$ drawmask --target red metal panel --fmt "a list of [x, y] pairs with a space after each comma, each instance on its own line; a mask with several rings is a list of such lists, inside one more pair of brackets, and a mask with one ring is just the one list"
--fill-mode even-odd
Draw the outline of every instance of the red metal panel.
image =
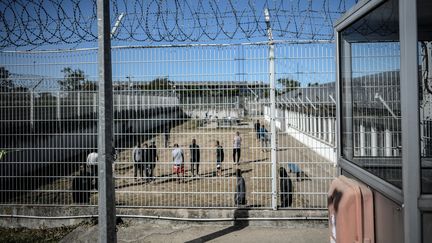
[[373, 195], [371, 190], [367, 187], [354, 180], [346, 178], [345, 176], [340, 176], [333, 181], [330, 188], [328, 201], [329, 215], [330, 242], [336, 242], [340, 243], [353, 242], [371, 243], [375, 242], [374, 231], [374, 214]]

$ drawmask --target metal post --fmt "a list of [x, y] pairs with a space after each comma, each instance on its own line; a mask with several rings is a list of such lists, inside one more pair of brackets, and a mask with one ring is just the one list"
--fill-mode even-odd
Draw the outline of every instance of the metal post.
[[366, 136], [365, 127], [361, 122], [359, 129], [359, 138], [360, 156], [365, 156], [366, 154]]
[[122, 95], [121, 93], [117, 93], [117, 110], [119, 113], [122, 109], [122, 101], [121, 97], [122, 99]]
[[61, 101], [60, 97], [61, 93], [59, 92], [57, 92], [56, 103], [56, 114], [57, 120], [60, 120], [61, 118], [61, 103], [60, 105]]
[[268, 9], [264, 9], [265, 16], [265, 20], [267, 25], [268, 36], [269, 40], [269, 71], [270, 77], [269, 75], [270, 87], [270, 119], [271, 141], [271, 162], [272, 168], [271, 166], [272, 178], [272, 206], [273, 210], [277, 210], [277, 158], [276, 137], [275, 114], [276, 108], [275, 85], [275, 51], [274, 44], [272, 36], [272, 31], [270, 23], [270, 17]]
[[371, 156], [373, 157], [377, 157], [378, 155], [378, 137], [376, 129], [373, 124], [370, 129], [371, 137]]
[[[339, 104], [343, 110], [344, 116], [338, 118], [343, 119], [344, 128], [343, 133], [339, 133], [340, 137], [336, 137], [336, 141], [337, 140], [342, 137], [344, 141], [344, 147], [338, 147], [342, 151], [343, 157], [351, 161], [353, 157], [353, 130], [354, 132], [353, 124], [353, 120], [354, 112], [352, 106], [352, 71], [351, 44], [345, 40], [340, 43], [342, 48], [343, 48], [344, 52], [342, 53], [343, 57], [341, 65], [343, 65], [343, 71], [345, 75], [345, 81], [341, 91], [345, 95], [343, 100], [338, 99]], [[335, 144], [342, 145], [335, 141]], [[340, 130], [343, 127], [339, 127]]]
[[131, 94], [130, 96], [130, 92], [131, 91], [127, 90], [127, 107], [126, 108], [129, 112], [130, 108], [130, 102], [131, 104], [130, 100], [131, 96], [130, 98]]
[[417, 10], [416, 1], [409, 1], [399, 0], [399, 9], [400, 51], [401, 52], [400, 63], [401, 118], [402, 138], [402, 176], [403, 206], [404, 234], [404, 242], [421, 242], [421, 231], [422, 227], [418, 199], [420, 195], [420, 139], [419, 128], [420, 124], [419, 117], [419, 108], [418, 53], [417, 48], [418, 44], [417, 35]]
[[384, 134], [384, 138], [385, 156], [390, 157], [388, 156], [392, 156], [392, 134], [390, 130], [389, 129], [385, 129]]
[[310, 133], [311, 135], [316, 137], [316, 118], [312, 113], [310, 116], [310, 120], [311, 126]]
[[97, 93], [92, 93], [93, 99], [93, 112], [96, 113], [98, 108], [97, 99]]
[[30, 92], [30, 120], [31, 128], [33, 131], [34, 127], [34, 92], [32, 89]]
[[98, 199], [99, 211], [99, 240], [101, 243], [108, 242], [116, 242], [116, 227], [115, 196], [112, 166], [113, 160], [113, 136], [112, 132], [113, 124], [112, 97], [113, 99], [112, 88], [111, 57], [110, 28], [110, 17], [109, 0], [97, 0], [98, 31], [98, 47], [99, 89], [99, 109], [98, 144], [98, 161], [99, 195]]
[[77, 116], [80, 117], [80, 112], [81, 114], [80, 107], [80, 91], [78, 91], [77, 94]]
[[333, 122], [332, 118], [327, 118], [328, 134], [328, 142], [331, 144], [333, 144], [333, 131], [334, 133], [333, 128]]

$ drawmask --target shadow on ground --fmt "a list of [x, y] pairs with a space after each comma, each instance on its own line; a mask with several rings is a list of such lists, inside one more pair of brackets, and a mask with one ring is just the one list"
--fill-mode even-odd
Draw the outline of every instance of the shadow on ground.
[[249, 208], [239, 208], [234, 211], [234, 216], [235, 220], [233, 225], [229, 227], [213, 233], [188, 241], [186, 242], [189, 243], [197, 243], [210, 241], [215, 239], [226, 235], [243, 229], [249, 226], [249, 221], [246, 219], [249, 218]]

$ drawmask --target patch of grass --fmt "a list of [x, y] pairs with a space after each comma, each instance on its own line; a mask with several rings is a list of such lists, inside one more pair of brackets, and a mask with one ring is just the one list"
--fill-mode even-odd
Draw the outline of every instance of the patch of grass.
[[31, 243], [40, 242], [58, 242], [77, 227], [80, 225], [75, 225], [73, 226], [64, 226], [56, 228], [42, 228], [38, 229], [18, 228], [0, 228], [0, 241], [3, 243], [10, 243], [33, 242]]

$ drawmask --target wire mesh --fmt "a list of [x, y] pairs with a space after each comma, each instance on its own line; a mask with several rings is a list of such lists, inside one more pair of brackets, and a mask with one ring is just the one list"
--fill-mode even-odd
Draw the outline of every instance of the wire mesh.
[[[318, 43], [276, 43], [277, 111], [273, 114], [269, 111], [269, 60], [267, 43], [232, 45], [197, 45], [150, 47], [122, 47], [112, 49], [113, 71], [114, 148], [115, 152], [114, 175], [117, 207], [212, 208], [229, 208], [245, 205], [253, 208], [272, 209], [272, 180], [278, 180], [278, 208], [325, 209], [328, 182], [335, 176], [334, 137], [334, 48], [331, 42]], [[1, 151], [6, 151], [1, 160], [1, 204], [62, 205], [97, 205], [97, 199], [97, 131], [97, 79], [96, 50], [85, 49], [72, 51], [4, 52], [0, 55], [2, 66], [1, 115]], [[270, 129], [269, 118], [276, 117], [278, 175], [271, 174]], [[293, 86], [283, 80], [290, 79], [299, 83]]]

